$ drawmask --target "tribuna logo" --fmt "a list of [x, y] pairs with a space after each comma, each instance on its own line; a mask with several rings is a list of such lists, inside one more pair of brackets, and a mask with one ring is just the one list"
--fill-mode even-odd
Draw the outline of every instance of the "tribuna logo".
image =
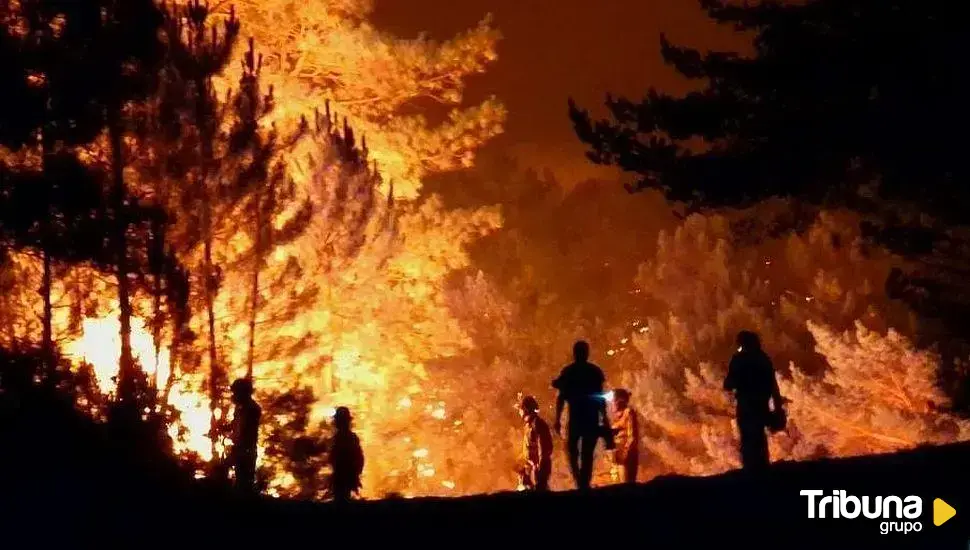
[[885, 534], [891, 532], [908, 533], [922, 531], [922, 522], [916, 521], [922, 514], [922, 499], [916, 495], [903, 498], [896, 496], [864, 496], [860, 497], [849, 495], [843, 490], [833, 490], [831, 495], [825, 495], [823, 490], [803, 490], [798, 494], [808, 497], [808, 519], [855, 519], [860, 517], [887, 520], [894, 518], [899, 521], [880, 521], [880, 533]]

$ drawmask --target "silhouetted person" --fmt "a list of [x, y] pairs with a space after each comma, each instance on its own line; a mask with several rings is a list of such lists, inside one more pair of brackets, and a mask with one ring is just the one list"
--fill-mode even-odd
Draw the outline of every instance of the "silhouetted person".
[[554, 429], [561, 434], [561, 417], [564, 405], [569, 404], [569, 420], [567, 440], [567, 449], [571, 473], [579, 489], [589, 489], [592, 476], [594, 451], [599, 437], [606, 436], [607, 448], [612, 448], [612, 439], [603, 391], [605, 377], [601, 369], [588, 361], [590, 350], [587, 342], [579, 341], [574, 344], [573, 350], [574, 362], [564, 368], [552, 384], [558, 391]]
[[767, 468], [770, 462], [766, 429], [772, 419], [772, 411], [769, 407], [769, 401], [773, 401], [774, 411], [783, 414], [783, 402], [771, 361], [761, 348], [760, 340], [754, 332], [742, 331], [737, 336], [738, 349], [730, 361], [728, 373], [724, 383], [724, 390], [735, 392], [737, 421], [740, 436], [740, 446], [743, 468], [747, 470], [759, 471]]
[[639, 424], [636, 411], [629, 405], [630, 397], [629, 391], [623, 388], [614, 390], [614, 400], [616, 411], [612, 425], [615, 449], [614, 454], [614, 461], [621, 469], [623, 483], [636, 483], [639, 463]]
[[536, 491], [547, 491], [552, 467], [552, 454], [553, 442], [549, 426], [539, 415], [539, 406], [537, 400], [532, 396], [527, 396], [522, 399], [519, 410], [525, 424], [525, 429], [523, 443], [526, 464], [524, 485], [529, 488]]
[[333, 418], [335, 431], [331, 445], [329, 458], [332, 471], [330, 479], [330, 491], [336, 501], [349, 501], [354, 494], [359, 494], [361, 486], [361, 476], [364, 464], [364, 457], [358, 436], [351, 429], [352, 419], [350, 411], [347, 407], [337, 407]]
[[233, 442], [230, 461], [235, 473], [235, 482], [238, 489], [247, 493], [255, 491], [258, 432], [261, 416], [261, 407], [252, 399], [253, 391], [252, 382], [248, 379], [238, 379], [231, 384], [232, 400], [234, 404], [233, 425]]

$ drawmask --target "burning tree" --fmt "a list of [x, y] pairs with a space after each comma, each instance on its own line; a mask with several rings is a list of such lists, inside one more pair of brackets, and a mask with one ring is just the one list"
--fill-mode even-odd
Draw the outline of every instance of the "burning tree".
[[[168, 224], [162, 209], [144, 203], [127, 178], [131, 175], [132, 116], [154, 92], [162, 47], [157, 35], [162, 16], [153, 2], [37, 2], [4, 3], [4, 71], [21, 94], [19, 110], [1, 113], [5, 145], [20, 148], [4, 154], [3, 214], [6, 243], [20, 250], [15, 261], [22, 284], [32, 282], [29, 255], [40, 252], [39, 281], [43, 296], [42, 347], [48, 370], [46, 379], [56, 381], [62, 389], [77, 397], [76, 406], [100, 419], [107, 418], [117, 437], [143, 454], [166, 453], [165, 427], [150, 375], [162, 375], [137, 343], [136, 295], [149, 268], [149, 228]], [[86, 318], [111, 301], [120, 313], [110, 331], [100, 333], [102, 346], [115, 347], [115, 382], [83, 365], [76, 365], [80, 377], [53, 371], [53, 347], [89, 328]], [[12, 348], [34, 341], [29, 322]], [[96, 387], [113, 398], [113, 403], [86, 390]], [[165, 262], [173, 263], [175, 259], [162, 252]], [[59, 350], [71, 355], [69, 344]]]
[[[9, 87], [10, 100], [4, 103], [5, 110], [0, 117], [3, 121], [0, 142], [6, 148], [16, 150], [26, 147], [37, 149], [41, 159], [42, 173], [50, 171], [58, 143], [71, 146], [92, 141], [103, 129], [100, 119], [91, 120], [90, 112], [55, 94], [64, 93], [70, 84], [79, 77], [77, 64], [66, 61], [69, 55], [76, 54], [82, 36], [78, 33], [63, 35], [53, 23], [58, 15], [63, 26], [63, 15], [48, 12], [37, 4], [20, 7], [7, 2], [0, 9], [0, 22], [3, 26], [2, 74]], [[46, 183], [49, 199], [42, 195], [14, 198], [9, 196], [17, 174], [8, 170], [6, 159], [2, 168], [7, 207], [4, 217], [7, 234], [6, 245], [15, 234], [30, 231], [41, 259], [42, 271], [39, 293], [43, 302], [41, 346], [47, 369], [53, 368], [55, 353], [54, 343], [52, 294], [55, 246], [67, 233], [53, 221], [63, 217], [59, 199], [61, 186], [45, 180], [26, 183], [35, 187]], [[47, 211], [34, 212], [30, 217], [19, 211], [29, 205], [36, 205]], [[97, 203], [101, 201], [97, 187], [88, 185]], [[76, 189], [84, 185], [84, 181], [66, 183]], [[23, 221], [20, 230], [10, 228], [19, 219]]]
[[[495, 227], [487, 211], [442, 216], [438, 200], [419, 205], [400, 201], [416, 196], [422, 174], [470, 162], [470, 152], [499, 130], [503, 112], [493, 101], [467, 112], [455, 110], [451, 125], [428, 128], [422, 118], [400, 116], [401, 108], [420, 96], [431, 93], [450, 106], [458, 106], [464, 76], [482, 70], [491, 56], [492, 30], [442, 46], [397, 40], [372, 30], [362, 21], [368, 11], [315, 10], [302, 5], [288, 11], [246, 2], [238, 5], [244, 31], [254, 35], [266, 50], [261, 78], [272, 86], [275, 109], [260, 120], [261, 131], [270, 131], [274, 121], [284, 136], [300, 128], [300, 115], [326, 103], [326, 97], [349, 119], [343, 122], [327, 112], [318, 119], [327, 127], [278, 151], [287, 161], [285, 177], [294, 179], [294, 205], [310, 199], [314, 212], [304, 234], [284, 243], [261, 242], [258, 254], [251, 233], [230, 230], [219, 238], [220, 289], [214, 304], [221, 363], [226, 372], [245, 372], [250, 361], [258, 390], [267, 401], [310, 388], [315, 399], [302, 402], [312, 407], [311, 438], [325, 434], [322, 424], [331, 403], [355, 404], [359, 425], [365, 436], [382, 424], [405, 425], [395, 412], [365, 411], [382, 391], [399, 396], [423, 377], [423, 363], [468, 345], [438, 297], [446, 274], [466, 261], [461, 247], [486, 226]], [[307, 79], [280, 69], [277, 43], [295, 49], [289, 34], [274, 32], [253, 19], [261, 14], [273, 17], [277, 28], [292, 28], [310, 16], [336, 22], [330, 43], [334, 49], [309, 51], [305, 57], [345, 65], [344, 77], [336, 80]], [[367, 63], [375, 52], [389, 52], [383, 60], [395, 63], [402, 81], [394, 84], [394, 96], [387, 97], [387, 66]], [[285, 469], [273, 460], [267, 447], [266, 464], [274, 469], [274, 490], [287, 494]], [[266, 258], [259, 276], [262, 296], [253, 302], [254, 256]], [[239, 79], [233, 64], [215, 86], [224, 91]], [[364, 350], [360, 339], [362, 334], [382, 334], [386, 342]], [[366, 101], [355, 102], [343, 92], [374, 92]], [[366, 146], [348, 131], [350, 127], [367, 132]], [[416, 324], [425, 327], [414, 336], [400, 334]], [[335, 153], [343, 148], [361, 157], [357, 161]], [[441, 247], [433, 252], [423, 244], [424, 236]], [[447, 221], [442, 233], [436, 225], [443, 216]], [[252, 342], [253, 354], [237, 342]], [[293, 211], [280, 215], [278, 229]], [[405, 250], [402, 241], [414, 242], [413, 250]], [[365, 68], [369, 77], [360, 79], [359, 70]], [[199, 327], [199, 318], [193, 315], [192, 328]], [[222, 219], [250, 219], [233, 214]], [[449, 66], [460, 52], [463, 60]], [[267, 173], [282, 177], [275, 167]], [[254, 324], [252, 311], [261, 310]]]
[[[790, 431], [772, 438], [773, 457], [802, 459], [822, 455], [846, 456], [964, 438], [962, 424], [946, 407], [947, 399], [936, 384], [941, 358], [915, 348], [903, 332], [914, 335], [906, 307], [890, 299], [876, 282], [884, 278], [897, 260], [885, 251], [869, 246], [859, 230], [856, 215], [825, 213], [805, 233], [758, 240], [759, 246], [736, 247], [736, 227], [726, 216], [690, 216], [674, 234], [661, 234], [656, 259], [644, 263], [637, 283], [646, 299], [659, 304], [662, 314], [645, 318], [631, 338], [644, 364], [624, 372], [623, 383], [631, 385], [646, 421], [644, 443], [664, 464], [663, 470], [711, 473], [738, 465], [733, 405], [721, 387], [736, 333], [743, 328], [759, 332], [781, 375], [783, 395], [790, 400]], [[837, 336], [842, 330], [853, 331], [855, 338]], [[765, 219], [767, 206], [755, 210]]]
[[[9, 149], [27, 152], [18, 159], [4, 160], [6, 207], [4, 218], [8, 236], [18, 236], [20, 241], [28, 241], [39, 253], [42, 266], [40, 293], [43, 303], [41, 346], [49, 369], [53, 367], [54, 351], [52, 290], [56, 256], [73, 250], [73, 246], [57, 246], [77, 233], [67, 226], [79, 220], [65, 211], [64, 195], [74, 193], [86, 203], [100, 205], [100, 189], [67, 148], [93, 141], [104, 129], [104, 119], [84, 101], [77, 101], [82, 89], [93, 95], [97, 90], [73, 87], [87, 76], [83, 70], [95, 62], [83, 47], [90, 37], [78, 26], [84, 10], [71, 10], [65, 13], [63, 7], [40, 3], [12, 4], [8, 2], [2, 6], [0, 15], [3, 25], [3, 79], [9, 83], [10, 99], [5, 105], [0, 143]], [[34, 174], [33, 180], [16, 184], [15, 179], [26, 175], [7, 170], [7, 161], [11, 160], [25, 168], [29, 168], [31, 156], [40, 157], [40, 171]], [[61, 178], [68, 176], [66, 163], [73, 163], [74, 167], [66, 181], [58, 182], [53, 179], [53, 173], [59, 166]], [[86, 215], [82, 208], [74, 214]], [[33, 149], [34, 155], [21, 148]]]
[[[420, 433], [414, 420], [426, 416], [438, 427], [444, 422], [426, 411], [386, 408], [424, 384], [428, 400], [439, 384], [427, 382], [426, 364], [470, 345], [442, 302], [441, 288], [448, 273], [468, 263], [463, 246], [498, 222], [491, 211], [443, 213], [440, 201], [402, 202], [394, 195], [400, 181], [385, 182], [370, 159], [371, 134], [366, 143], [328, 108], [305, 128], [272, 124], [274, 117], [293, 105], [293, 97], [273, 91], [275, 110], [263, 109], [249, 133], [274, 149], [246, 148], [246, 153], [232, 157], [229, 137], [239, 117], [235, 107], [253, 101], [212, 103], [200, 111], [197, 105], [223, 97], [205, 93], [205, 75], [219, 69], [214, 61], [193, 73], [191, 43], [176, 41], [169, 26], [169, 48], [187, 48], [177, 65], [171, 57], [162, 75], [160, 98], [148, 111], [155, 119], [141, 126], [143, 148], [138, 167], [140, 189], [150, 201], [178, 214], [171, 229], [154, 233], [153, 251], [162, 243], [180, 259], [193, 283], [191, 331], [174, 330], [168, 337], [154, 323], [152, 334], [139, 333], [139, 338], [167, 337], [173, 342], [169, 401], [182, 411], [180, 451], [196, 451], [203, 459], [219, 455], [211, 420], [224, 410], [219, 385], [210, 375], [208, 396], [199, 393], [205, 379], [197, 366], [215, 347], [220, 377], [248, 372], [250, 362], [259, 397], [274, 420], [264, 434], [263, 463], [273, 492], [312, 491], [305, 464], [291, 459], [326, 436], [327, 411], [335, 404], [352, 404], [366, 445], [381, 446], [390, 441], [402, 442], [400, 454], [391, 445], [381, 460], [370, 460], [368, 493], [387, 486], [387, 476], [409, 483], [420, 477], [413, 462], [418, 442], [404, 443], [400, 433]], [[203, 235], [212, 234], [212, 266], [219, 266], [218, 291], [211, 294], [211, 306], [197, 291], [208, 288]], [[217, 225], [209, 233], [192, 213], [205, 213], [197, 201], [208, 196]], [[70, 347], [78, 355], [93, 358], [94, 340], [86, 335]], [[193, 14], [204, 14], [204, 6], [193, 2], [178, 16], [186, 32]], [[204, 133], [214, 139], [210, 164], [201, 155]], [[166, 346], [156, 340], [147, 346], [165, 364]], [[435, 457], [446, 456], [445, 443], [429, 444]], [[100, 357], [100, 372], [112, 372], [110, 358]], [[204, 344], [192, 343], [191, 333], [209, 334]], [[242, 75], [260, 64], [251, 53]], [[231, 198], [217, 189], [248, 190]], [[157, 299], [144, 307], [158, 317]], [[209, 46], [208, 37], [198, 43], [202, 54]], [[256, 187], [241, 184], [256, 174]], [[201, 120], [203, 111], [223, 118]], [[425, 479], [443, 489], [439, 479]], [[292, 128], [302, 137], [290, 140]], [[399, 468], [405, 475], [388, 474]]]
[[[283, 286], [287, 271], [277, 274], [278, 278], [267, 285], [263, 277], [269, 256], [278, 246], [285, 246], [303, 234], [309, 226], [313, 212], [313, 204], [308, 197], [300, 198], [293, 179], [288, 176], [285, 164], [278, 161], [268, 171], [264, 168], [270, 162], [266, 159], [258, 159], [254, 161], [255, 170], [250, 168], [253, 177], [266, 181], [248, 197], [243, 206], [252, 222], [249, 238], [252, 246], [241, 257], [250, 259], [252, 284], [250, 290], [249, 335], [249, 347], [246, 365], [246, 379], [252, 379], [256, 345], [257, 323], [262, 307], [264, 286], [271, 288]], [[244, 82], [247, 86], [243, 95], [236, 100], [247, 104], [238, 108], [254, 113], [242, 122], [257, 127], [259, 111], [271, 109], [272, 97], [260, 98], [255, 73], [246, 73]], [[264, 147], [266, 153], [276, 149], [276, 135], [271, 135]], [[277, 221], [286, 220], [278, 228]], [[297, 206], [294, 212], [294, 202]]]
[[[329, 294], [328, 284], [366, 251], [384, 250], [385, 255], [394, 241], [393, 192], [384, 199], [379, 193], [380, 177], [368, 164], [366, 144], [358, 145], [348, 124], [338, 125], [329, 108], [323, 113], [317, 113], [305, 130], [307, 139], [316, 143], [317, 152], [302, 165], [309, 187], [299, 187], [282, 162], [276, 163], [262, 192], [252, 195], [246, 208], [254, 224], [240, 258], [251, 263], [248, 325], [249, 348], [244, 361], [246, 375], [258, 380], [270, 378], [263, 394], [274, 416], [267, 431], [267, 462], [278, 467], [266, 475], [278, 481], [282, 475], [292, 475], [297, 495], [313, 499], [322, 496], [324, 439], [329, 429], [319, 412], [317, 391], [335, 391], [335, 374], [310, 337], [293, 331], [293, 323], [317, 313], [321, 299]], [[324, 383], [306, 384], [288, 360], [301, 355], [318, 358], [314, 370]], [[229, 300], [226, 306], [235, 310], [241, 307], [238, 300]], [[377, 253], [378, 262], [387, 257]]]
[[[210, 26], [208, 7], [198, 2], [191, 2], [187, 7], [168, 14], [166, 31], [169, 47], [168, 66], [163, 74], [168, 79], [159, 100], [157, 116], [181, 121], [180, 127], [167, 120], [160, 121], [177, 139], [186, 141], [190, 145], [173, 149], [171, 153], [161, 152], [159, 162], [164, 166], [175, 166], [178, 179], [166, 178], [173, 188], [160, 198], [180, 211], [180, 232], [169, 236], [189, 266], [202, 292], [202, 301], [205, 312], [208, 368], [208, 401], [211, 415], [209, 435], [212, 455], [217, 457], [221, 446], [221, 424], [224, 419], [223, 391], [227, 386], [226, 373], [218, 358], [215, 301], [221, 284], [215, 256], [216, 239], [222, 238], [220, 221], [232, 212], [235, 205], [253, 185], [261, 183], [258, 172], [244, 169], [250, 153], [260, 160], [255, 126], [247, 119], [258, 116], [255, 112], [231, 110], [232, 101], [241, 102], [248, 98], [249, 90], [244, 90], [222, 102], [215, 96], [212, 80], [228, 63], [240, 27], [234, 16], [227, 20], [220, 36], [215, 26]], [[251, 49], [247, 70], [240, 82], [245, 85], [247, 76], [256, 69]], [[156, 185], [167, 183], [163, 176]]]
[[[570, 102], [570, 114], [578, 137], [589, 147], [587, 155], [594, 163], [613, 165], [636, 176], [635, 189], [653, 189], [691, 208], [750, 206], [768, 198], [787, 197], [818, 207], [847, 207], [859, 213], [869, 238], [914, 260], [898, 269], [890, 280], [896, 297], [904, 299], [926, 316], [939, 319], [941, 323], [923, 323], [921, 339], [945, 340], [948, 357], [965, 355], [970, 347], [963, 326], [970, 304], [966, 291], [968, 240], [966, 228], [966, 162], [952, 135], [970, 120], [961, 88], [966, 75], [958, 52], [965, 39], [948, 29], [957, 12], [946, 2], [848, 0], [813, 0], [805, 2], [762, 2], [740, 5], [722, 0], [702, 0], [700, 4], [713, 21], [751, 34], [751, 55], [722, 51], [706, 52], [661, 38], [660, 51], [665, 62], [685, 78], [697, 82], [697, 89], [680, 96], [650, 89], [641, 100], [607, 97], [608, 117], [599, 120]], [[896, 132], [885, 132], [885, 120], [894, 120]]]
[[[491, 213], [455, 212], [443, 215], [440, 203], [431, 201], [420, 206], [395, 204], [391, 226], [386, 226], [383, 215], [372, 216], [366, 227], [371, 236], [364, 247], [335, 265], [331, 247], [321, 247], [327, 234], [336, 243], [353, 243], [333, 234], [335, 225], [324, 216], [316, 216], [306, 236], [295, 243], [278, 262], [297, 262], [316, 275], [317, 285], [308, 306], [289, 310], [291, 317], [270, 317], [266, 326], [275, 328], [273, 354], [255, 365], [256, 380], [272, 381], [279, 389], [309, 387], [315, 395], [304, 438], [320, 443], [326, 436], [330, 410], [340, 405], [350, 406], [368, 458], [364, 480], [367, 495], [377, 495], [388, 491], [434, 493], [447, 491], [445, 461], [454, 448], [455, 421], [461, 419], [462, 404], [454, 398], [463, 396], [463, 373], [432, 370], [432, 363], [439, 358], [457, 355], [472, 345], [441, 301], [437, 284], [447, 273], [468, 263], [463, 248], [473, 237], [465, 229], [470, 222], [484, 232], [498, 223]], [[301, 490], [295, 476], [278, 476], [270, 489], [282, 495]], [[311, 287], [312, 281], [304, 278], [295, 286], [296, 293]], [[268, 297], [269, 309], [285, 297]], [[334, 179], [329, 180], [326, 196], [332, 196]], [[387, 204], [378, 203], [376, 214], [383, 212]], [[306, 439], [296, 441], [306, 448]]]
[[[496, 33], [485, 25], [442, 45], [425, 40], [401, 40], [377, 31], [365, 21], [371, 9], [368, 2], [265, 3], [243, 2], [236, 4], [245, 30], [266, 47], [264, 76], [274, 88], [278, 106], [274, 119], [284, 128], [297, 122], [300, 114], [329, 100], [357, 132], [366, 135], [368, 156], [374, 160], [384, 182], [374, 203], [380, 213], [393, 195], [398, 220], [388, 227], [377, 214], [364, 226], [369, 244], [347, 258], [318, 243], [354, 242], [327, 216], [315, 216], [307, 235], [276, 254], [275, 261], [289, 264], [299, 311], [265, 302], [266, 327], [278, 327], [271, 357], [254, 367], [255, 374], [282, 387], [314, 387], [314, 422], [320, 422], [331, 405], [346, 404], [353, 406], [366, 448], [382, 448], [381, 459], [370, 459], [364, 485], [369, 495], [381, 488], [420, 480], [442, 490], [438, 476], [420, 477], [413, 453], [420, 451], [418, 429], [415, 419], [429, 414], [425, 409], [387, 406], [410, 396], [415, 403], [431, 395], [415, 396], [414, 389], [446, 386], [457, 373], [437, 373], [444, 378], [429, 382], [425, 363], [453, 355], [470, 344], [443, 304], [445, 276], [468, 261], [462, 247], [486, 228], [498, 225], [490, 211], [443, 213], [440, 200], [413, 203], [427, 174], [470, 164], [476, 148], [500, 131], [505, 111], [494, 99], [469, 109], [460, 108], [465, 77], [482, 71], [493, 58]], [[322, 179], [297, 161], [291, 163], [291, 175], [313, 195], [324, 191], [327, 204], [335, 204], [332, 174]], [[430, 99], [447, 110], [446, 124], [434, 125], [422, 116], [405, 115]], [[370, 192], [347, 200], [343, 216], [351, 215]], [[312, 141], [299, 145], [291, 158], [301, 160], [306, 152], [316, 152]], [[430, 450], [431, 457], [445, 455], [443, 448]], [[444, 421], [428, 416], [437, 427]]]
[[924, 445], [968, 440], [970, 423], [950, 413], [950, 399], [939, 387], [937, 374], [942, 358], [934, 352], [918, 349], [905, 337], [891, 329], [884, 334], [868, 329], [859, 321], [853, 329], [840, 333], [825, 326], [810, 322], [806, 326], [817, 342], [816, 351], [825, 357], [830, 367], [819, 379], [808, 379], [798, 371], [782, 386], [792, 402], [790, 410], [801, 439], [792, 453], [799, 458], [821, 454], [843, 456], [888, 452]]
[[[464, 82], [469, 76], [483, 72], [496, 59], [495, 44], [499, 37], [486, 18], [476, 28], [440, 45], [423, 37], [412, 40], [399, 39], [377, 30], [367, 20], [373, 8], [372, 0], [279, 0], [271, 2], [244, 0], [235, 3], [246, 33], [252, 34], [266, 50], [267, 81], [276, 88], [281, 107], [278, 116], [292, 120], [329, 100], [349, 117], [351, 125], [369, 137], [370, 156], [378, 162], [385, 181], [393, 180], [401, 198], [413, 198], [420, 189], [424, 175], [472, 165], [476, 148], [502, 131], [505, 115], [503, 106], [493, 98], [471, 108], [462, 108]], [[406, 109], [422, 102], [442, 107], [446, 112], [445, 122], [437, 125], [421, 115], [403, 115]]]
[[[405, 491], [445, 492], [475, 484], [469, 470], [446, 460], [456, 446], [480, 435], [463, 429], [464, 406], [444, 402], [464, 395], [460, 372], [429, 372], [440, 358], [457, 356], [472, 344], [448, 311], [442, 291], [448, 274], [469, 264], [465, 245], [500, 224], [494, 211], [482, 208], [447, 213], [438, 198], [412, 202], [424, 174], [470, 162], [472, 150], [500, 130], [502, 111], [493, 101], [470, 111], [454, 110], [453, 124], [429, 128], [422, 119], [399, 116], [400, 107], [427, 93], [457, 107], [464, 76], [484, 69], [495, 34], [485, 28], [446, 45], [392, 40], [359, 24], [340, 27], [372, 38], [375, 51], [393, 41], [400, 77], [411, 82], [410, 92], [400, 81], [389, 99], [377, 68], [371, 67], [369, 84], [347, 76], [341, 94], [355, 86], [371, 86], [377, 97], [359, 103], [335, 94], [332, 103], [351, 119], [340, 119], [328, 108], [302, 130], [291, 110], [302, 101], [291, 79], [276, 86], [274, 111], [257, 106], [267, 98], [245, 85], [260, 63], [251, 51], [240, 72], [224, 75], [220, 84], [242, 80], [243, 86], [224, 102], [209, 84], [231, 49], [233, 23], [214, 41], [200, 33], [206, 7], [193, 1], [184, 10], [165, 14], [166, 46], [159, 71], [145, 67], [138, 75], [160, 84], [157, 95], [146, 105], [127, 103], [122, 114], [112, 102], [114, 132], [84, 152], [86, 160], [112, 167], [112, 183], [133, 191], [129, 207], [140, 201], [175, 215], [135, 222], [133, 209], [126, 212], [125, 272], [139, 271], [120, 306], [127, 323], [100, 317], [112, 286], [98, 273], [69, 279], [78, 296], [81, 337], [64, 348], [95, 365], [101, 390], [111, 391], [119, 359], [108, 350], [125, 342], [108, 336], [114, 330], [132, 334], [131, 355], [165, 387], [162, 397], [184, 414], [173, 427], [182, 451], [218, 455], [210, 420], [221, 407], [220, 380], [231, 373], [252, 370], [259, 397], [277, 417], [296, 416], [264, 432], [264, 458], [273, 492], [311, 491], [319, 460], [294, 460], [311, 443], [325, 438], [327, 411], [336, 404], [352, 405], [366, 446], [387, 449], [368, 462], [368, 493], [395, 488]], [[166, 293], [192, 298], [186, 322], [160, 298]], [[217, 370], [204, 397], [195, 357], [206, 357]], [[366, 143], [350, 128], [372, 128]], [[308, 98], [322, 98], [330, 92], [314, 88]], [[165, 315], [174, 318], [170, 334], [161, 321]], [[205, 343], [193, 341], [192, 332], [208, 334]], [[165, 282], [167, 274], [181, 274], [181, 281]], [[301, 489], [288, 482], [290, 474], [300, 479]], [[243, 127], [249, 138], [235, 141]]]
[[[137, 241], [141, 222], [160, 213], [136, 203], [124, 182], [125, 154], [123, 140], [127, 130], [124, 124], [125, 111], [151, 93], [155, 82], [153, 72], [160, 48], [155, 33], [161, 17], [152, 2], [104, 3], [23, 2], [3, 5], [4, 45], [13, 49], [4, 54], [4, 70], [18, 93], [12, 111], [3, 113], [3, 144], [20, 149], [20, 176], [36, 179], [29, 187], [22, 184], [19, 191], [8, 189], [10, 220], [23, 222], [17, 231], [21, 243], [42, 252], [41, 292], [44, 302], [42, 346], [48, 359], [53, 355], [53, 260], [57, 256], [77, 263], [87, 260], [102, 268], [110, 265], [116, 272], [117, 292], [121, 310], [121, 400], [133, 399], [135, 371], [130, 349], [131, 285], [129, 275], [140, 272], [140, 264], [130, 257], [133, 237]], [[93, 156], [81, 147], [91, 148], [102, 134], [107, 133], [107, 156]], [[31, 150], [40, 157], [39, 170], [29, 175]], [[110, 181], [105, 201], [103, 182]]]

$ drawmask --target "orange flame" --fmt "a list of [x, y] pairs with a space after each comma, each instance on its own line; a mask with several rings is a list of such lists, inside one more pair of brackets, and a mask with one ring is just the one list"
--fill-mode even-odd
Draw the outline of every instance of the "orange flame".
[[[105, 317], [84, 319], [80, 336], [64, 346], [65, 353], [76, 362], [86, 362], [93, 368], [99, 388], [105, 394], [112, 394], [116, 389], [121, 349], [120, 338], [120, 323], [117, 313]], [[208, 435], [210, 420], [208, 400], [202, 393], [192, 391], [185, 376], [173, 380], [167, 402], [180, 412], [180, 423], [169, 426], [169, 435], [174, 439], [177, 452], [196, 452], [204, 461], [212, 460], [211, 444]], [[154, 340], [142, 319], [133, 318], [131, 333], [132, 354], [144, 373], [152, 377], [157, 388], [164, 388], [172, 375], [169, 349], [161, 347], [156, 361]]]

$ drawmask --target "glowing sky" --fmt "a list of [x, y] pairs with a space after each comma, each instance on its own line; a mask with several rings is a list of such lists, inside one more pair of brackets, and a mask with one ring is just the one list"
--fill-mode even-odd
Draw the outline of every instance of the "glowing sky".
[[491, 12], [505, 39], [499, 44], [499, 62], [486, 74], [472, 82], [470, 95], [495, 94], [505, 102], [510, 112], [506, 133], [491, 146], [512, 152], [530, 164], [552, 167], [562, 182], [610, 173], [596, 170], [583, 158], [583, 148], [572, 132], [566, 109], [567, 96], [573, 96], [584, 107], [599, 107], [607, 91], [639, 98], [650, 85], [669, 91], [683, 90], [688, 85], [663, 64], [659, 52], [659, 35], [664, 31], [672, 41], [704, 48], [737, 48], [745, 42], [728, 28], [718, 27], [707, 20], [695, 1], [687, 0], [377, 0], [376, 24], [407, 38], [425, 30], [432, 38], [443, 39], [474, 25], [484, 14]]

